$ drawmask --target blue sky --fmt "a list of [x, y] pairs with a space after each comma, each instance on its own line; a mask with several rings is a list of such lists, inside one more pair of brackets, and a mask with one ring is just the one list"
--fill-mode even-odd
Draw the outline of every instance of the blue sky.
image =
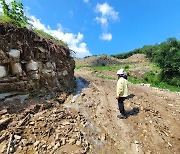
[[175, 37], [180, 40], [180, 0], [97, 0], [33, 0], [22, 0], [23, 3], [26, 9], [27, 14], [33, 19], [33, 25], [38, 28], [43, 30], [68, 43], [70, 48], [76, 51], [78, 57], [89, 56], [87, 55], [109, 54], [116, 54], [129, 51], [147, 45], [155, 44], [164, 41], [170, 37]]

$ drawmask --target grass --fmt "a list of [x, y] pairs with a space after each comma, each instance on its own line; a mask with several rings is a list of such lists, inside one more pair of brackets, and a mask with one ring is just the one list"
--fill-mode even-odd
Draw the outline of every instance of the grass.
[[131, 67], [126, 65], [116, 66], [85, 66], [76, 64], [75, 70], [76, 69], [80, 69], [84, 67], [90, 68], [96, 70], [105, 71], [118, 70], [121, 68], [125, 68], [126, 67], [128, 69]]
[[14, 20], [13, 20], [9, 17], [1, 15], [0, 16], [0, 23], [8, 23], [15, 24]]
[[98, 77], [104, 79], [112, 80], [116, 80], [116, 78], [106, 76], [99, 74], [90, 73], [91, 76]]
[[128, 81], [134, 84], [138, 84], [143, 83], [142, 80], [138, 80], [136, 77], [132, 76], [128, 76]]
[[44, 37], [55, 41], [59, 43], [59, 44], [67, 47], [67, 44], [61, 40], [55, 38], [49, 34], [45, 32], [42, 30], [34, 29], [34, 31]]

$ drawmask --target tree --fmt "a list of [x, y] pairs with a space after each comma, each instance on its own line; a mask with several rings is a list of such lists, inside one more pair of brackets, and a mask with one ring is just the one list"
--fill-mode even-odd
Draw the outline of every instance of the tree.
[[13, 22], [21, 26], [24, 26], [29, 23], [28, 22], [29, 19], [25, 16], [23, 8], [23, 4], [19, 1], [13, 0], [14, 1], [10, 2], [9, 6], [5, 1], [6, 0], [0, 0], [3, 10], [4, 16], [7, 17], [8, 17], [13, 20]]

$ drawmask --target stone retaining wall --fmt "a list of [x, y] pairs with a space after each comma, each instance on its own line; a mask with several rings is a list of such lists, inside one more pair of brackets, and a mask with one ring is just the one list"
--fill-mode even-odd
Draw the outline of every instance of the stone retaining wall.
[[75, 64], [73, 58], [71, 57], [70, 50], [66, 47], [61, 45], [56, 42], [42, 37], [38, 35], [34, 32], [25, 28], [20, 28], [16, 26], [8, 24], [0, 24], [0, 93], [16, 91], [22, 92], [26, 91], [37, 92], [41, 89], [55, 91], [63, 91], [67, 92], [72, 90], [74, 87], [74, 70]]

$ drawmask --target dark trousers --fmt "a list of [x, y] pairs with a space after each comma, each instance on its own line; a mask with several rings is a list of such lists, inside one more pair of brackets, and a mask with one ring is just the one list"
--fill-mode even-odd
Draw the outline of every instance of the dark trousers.
[[118, 102], [118, 107], [120, 111], [120, 113], [124, 116], [125, 115], [124, 102], [125, 98], [123, 97], [119, 97]]

